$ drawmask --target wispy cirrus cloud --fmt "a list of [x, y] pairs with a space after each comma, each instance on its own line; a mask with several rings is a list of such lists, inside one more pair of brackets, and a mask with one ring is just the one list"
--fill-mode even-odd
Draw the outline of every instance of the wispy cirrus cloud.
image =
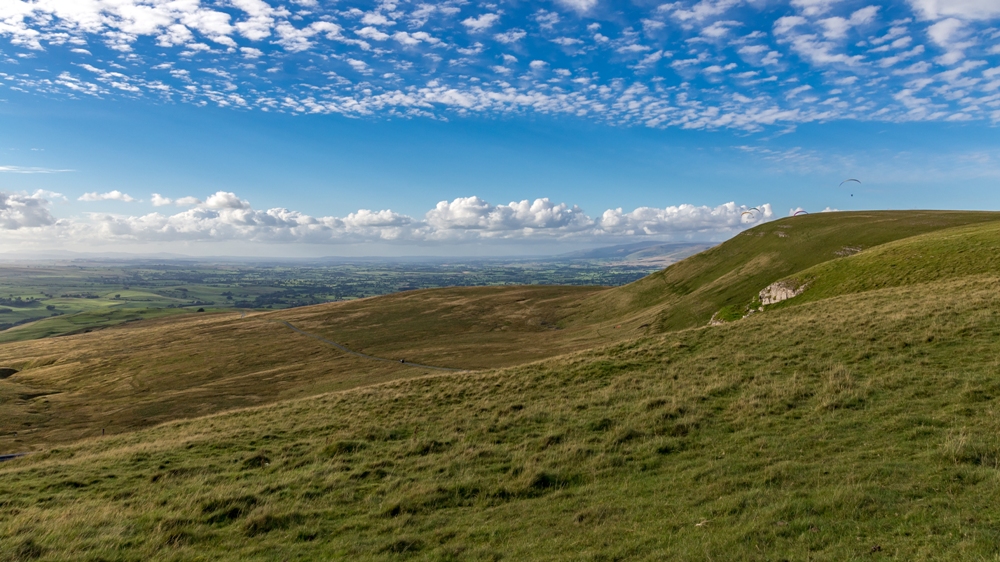
[[75, 170], [65, 169], [56, 169], [40, 167], [28, 167], [18, 166], [0, 165], [0, 173], [31, 174], [52, 174], [73, 172]]

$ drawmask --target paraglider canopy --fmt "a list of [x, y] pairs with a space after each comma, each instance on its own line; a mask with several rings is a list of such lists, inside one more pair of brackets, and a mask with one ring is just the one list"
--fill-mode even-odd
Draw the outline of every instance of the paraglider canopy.
[[809, 213], [803, 210], [799, 210], [794, 213], [793, 216], [797, 216], [801, 214], [807, 214]]
[[851, 178], [849, 179], [847, 179], [841, 182], [838, 187], [841, 186], [842, 186], [846, 183], [851, 182], [855, 182], [859, 184], [861, 184], [860, 180]]

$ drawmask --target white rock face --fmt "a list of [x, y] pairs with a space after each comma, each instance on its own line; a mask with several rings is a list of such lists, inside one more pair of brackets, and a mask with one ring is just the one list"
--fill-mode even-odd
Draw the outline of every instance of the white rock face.
[[777, 303], [797, 296], [805, 290], [806, 286], [796, 287], [784, 281], [780, 281], [772, 284], [759, 292], [759, 297], [763, 306]]

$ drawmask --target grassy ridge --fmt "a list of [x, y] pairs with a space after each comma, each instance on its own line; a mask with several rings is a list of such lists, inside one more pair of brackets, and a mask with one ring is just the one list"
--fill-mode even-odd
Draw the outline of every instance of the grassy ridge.
[[92, 440], [0, 466], [0, 550], [43, 559], [294, 559], [298, 558], [533, 559], [869, 559], [874, 554], [908, 560], [950, 558], [991, 559], [998, 557], [1000, 469], [997, 362], [1000, 352], [1000, 278], [981, 276], [844, 296], [755, 316], [738, 323], [656, 336], [493, 373], [415, 379], [174, 424], [101, 440]]
[[964, 225], [1000, 221], [1000, 213], [986, 212], [899, 211], [825, 213], [781, 219], [751, 229], [722, 244], [669, 267], [632, 284], [620, 287], [594, 298], [586, 305], [591, 312], [581, 316], [580, 321], [589, 322], [616, 318], [631, 329], [646, 323], [663, 332], [705, 325], [714, 313], [727, 306], [744, 306], [757, 296], [759, 291], [773, 282], [849, 253], [909, 237]]
[[788, 279], [791, 284], [806, 287], [802, 295], [777, 305], [790, 306], [846, 294], [858, 293], [880, 288], [910, 285], [966, 276], [1000, 272], [1000, 222], [981, 224], [954, 228], [907, 238], [875, 247], [857, 254], [829, 261], [800, 272]]

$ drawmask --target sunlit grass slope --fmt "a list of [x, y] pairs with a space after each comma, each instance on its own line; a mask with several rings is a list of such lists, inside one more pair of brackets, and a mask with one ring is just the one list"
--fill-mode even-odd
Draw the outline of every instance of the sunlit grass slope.
[[692, 560], [996, 559], [1000, 554], [1000, 411], [1000, 279], [996, 273], [872, 290], [754, 315], [740, 322], [657, 335], [506, 370], [411, 379], [189, 421], [81, 443], [0, 465], [0, 550], [24, 559], [195, 560], [395, 559]]
[[199, 314], [145, 321], [74, 336], [0, 344], [0, 367], [17, 369], [19, 373], [0, 381], [0, 454], [26, 451], [105, 432], [119, 433], [168, 421], [425, 374], [431, 371], [401, 364], [373, 361], [352, 356], [277, 323], [282, 319], [370, 354], [454, 368], [503, 367], [552, 356], [586, 346], [574, 337], [565, 337], [551, 324], [578, 304], [581, 297], [603, 289], [586, 287], [521, 287], [508, 289], [484, 288], [417, 291], [395, 296], [240, 317], [239, 313]]
[[979, 274], [1000, 274], [1000, 222], [987, 223], [953, 228], [907, 238], [875, 247], [855, 254], [826, 262], [798, 273], [788, 279], [790, 285], [804, 287], [803, 294], [779, 304], [778, 306], [791, 306], [839, 295], [856, 293], [880, 288], [910, 285]]
[[596, 296], [580, 308], [587, 311], [576, 319], [585, 323], [614, 318], [630, 331], [647, 324], [651, 330], [667, 331], [705, 325], [719, 309], [728, 306], [744, 306], [769, 284], [824, 262], [865, 249], [908, 237], [963, 225], [1000, 221], [1000, 213], [986, 212], [912, 211], [873, 211], [826, 213], [786, 218], [753, 228], [720, 245], [682, 261], [636, 282]]

